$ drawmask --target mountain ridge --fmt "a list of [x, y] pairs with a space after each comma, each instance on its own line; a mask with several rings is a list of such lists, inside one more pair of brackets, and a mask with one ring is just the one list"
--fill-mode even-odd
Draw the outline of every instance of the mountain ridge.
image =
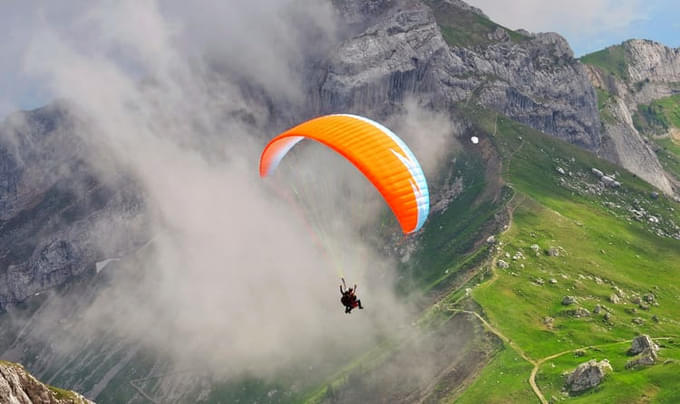
[[[490, 168], [490, 159], [501, 159], [494, 152], [503, 141], [518, 147], [530, 127], [608, 158], [667, 192], [667, 183], [657, 180], [664, 170], [634, 125], [631, 100], [665, 92], [664, 83], [643, 83], [637, 92], [635, 82], [630, 83], [576, 60], [567, 42], [559, 34], [512, 31], [495, 24], [480, 11], [458, 1], [354, 1], [342, 2], [349, 34], [325, 59], [314, 61], [306, 115], [340, 111], [366, 114], [380, 120], [402, 111], [406, 100], [446, 114], [457, 123], [450, 135], [465, 144], [462, 155], [455, 155], [446, 169], [451, 170], [431, 197], [439, 203], [422, 237], [413, 243], [422, 253], [399, 257], [428, 267], [403, 270], [419, 278], [413, 283], [430, 293], [424, 301], [443, 295], [442, 306], [463, 297], [490, 273], [489, 260], [498, 245], [484, 241], [503, 224], [503, 209], [510, 191], [499, 179], [485, 179], [486, 170], [499, 178], [501, 169], [510, 171], [513, 159]], [[82, 313], [100, 287], [107, 287], [106, 271], [119, 269], [114, 263], [99, 275], [93, 266], [100, 259], [131, 256], [149, 237], [126, 221], [119, 231], [138, 236], [114, 251], [99, 252], [86, 244], [93, 222], [76, 220], [73, 231], [35, 231], [40, 237], [23, 256], [3, 268], [12, 278], [12, 290], [0, 290], [0, 302], [10, 310], [0, 315], [0, 351], [61, 384], [74, 386], [107, 403], [124, 396], [129, 402], [143, 402], [136, 389], [142, 389], [154, 397], [181, 400], [225, 396], [242, 388], [265, 401], [305, 397], [299, 391], [265, 383], [226, 383], [203, 387], [201, 374], [175, 374], [169, 361], [146, 353], [132, 341], [121, 341], [110, 334], [98, 341], [82, 340], [60, 326], [65, 323], [77, 331]], [[41, 227], [65, 207], [76, 206], [76, 218], [120, 214], [144, 228], [145, 207], [142, 198], [134, 197], [134, 188], [109, 189], [112, 185], [96, 177], [86, 184], [114, 196], [114, 203], [103, 205], [66, 195], [59, 205], [49, 198], [54, 182], [40, 187], [39, 176], [15, 176], [17, 164], [7, 162], [7, 192], [13, 192], [22, 179], [37, 189], [30, 202], [23, 202], [11, 211], [20, 231], [10, 234], [7, 227], [0, 227], [0, 251], [8, 251], [26, 233]], [[558, 167], [569, 172], [572, 163], [565, 155], [550, 162], [542, 160], [560, 143], [547, 140], [531, 154], [513, 161], [538, 177], [545, 178], [546, 189], [562, 187], [558, 195], [568, 201], [583, 188], [606, 196], [618, 193], [590, 177], [583, 167], [561, 177], [556, 174]], [[492, 352], [506, 359], [512, 356], [471, 319], [455, 319], [432, 306], [435, 330], [425, 329], [443, 338], [451, 320], [471, 342], [487, 349], [474, 358], [479, 368], [494, 360]], [[456, 389], [445, 384], [446, 379], [470, 384], [472, 375], [440, 364], [438, 376], [397, 397], [451, 398]], [[51, 338], [77, 340], [83, 352], [61, 352], [39, 338], [26, 338], [36, 323], [54, 332]], [[636, 216], [640, 206], [615, 207], [619, 201], [602, 200], [602, 212], [613, 212], [647, 230], [654, 227], [647, 213]], [[74, 308], [56, 324], [45, 321], [52, 304], [62, 301]], [[333, 403], [332, 391], [342, 399], [341, 385], [320, 383], [312, 388]], [[599, 95], [590, 84], [616, 98], [598, 109]], [[653, 189], [643, 188], [640, 205], [648, 210], [646, 195]], [[608, 165], [607, 175], [631, 178]], [[52, 136], [52, 129], [19, 134]], [[480, 137], [480, 148], [466, 141], [471, 135]], [[532, 157], [545, 163], [537, 168], [527, 163]], [[34, 166], [37, 172], [54, 171], [54, 167]], [[515, 171], [515, 177], [527, 181], [528, 174]], [[0, 196], [0, 201], [12, 203], [20, 199]], [[668, 227], [668, 221], [655, 213], [651, 215]], [[650, 74], [650, 69], [639, 68], [635, 75]], [[470, 310], [483, 310], [468, 300]], [[436, 259], [426, 260], [422, 257], [436, 253]], [[444, 347], [452, 341], [436, 339]], [[511, 280], [516, 278], [508, 272], [501, 275]], [[560, 185], [561, 178], [574, 189]], [[66, 370], [65, 363], [79, 366]], [[523, 206], [525, 216], [532, 205]], [[459, 358], [451, 353], [452, 364]]]

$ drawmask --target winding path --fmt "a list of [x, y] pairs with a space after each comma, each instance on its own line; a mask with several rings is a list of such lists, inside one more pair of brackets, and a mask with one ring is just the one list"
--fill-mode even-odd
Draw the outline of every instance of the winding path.
[[[563, 355], [581, 350], [604, 347], [615, 345], [630, 343], [634, 340], [631, 339], [595, 345], [589, 345], [560, 352], [548, 356], [537, 360], [531, 358], [518, 346], [506, 336], [491, 325], [478, 313], [473, 311], [458, 309], [449, 306], [446, 309], [451, 312], [456, 312], [470, 314], [478, 318], [485, 328], [497, 336], [502, 340], [516, 352], [525, 360], [533, 365], [528, 381], [532, 389], [539, 400], [543, 404], [549, 403], [536, 383], [536, 376], [541, 365], [547, 361], [554, 359]], [[654, 340], [665, 340], [679, 337], [672, 336], [670, 337], [663, 337], [651, 338]]]

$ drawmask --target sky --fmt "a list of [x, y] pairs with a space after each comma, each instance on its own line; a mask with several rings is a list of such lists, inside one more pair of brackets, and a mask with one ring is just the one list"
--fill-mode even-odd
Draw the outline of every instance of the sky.
[[680, 3], [676, 0], [574, 0], [568, 1], [546, 0], [515, 0], [511, 2], [503, 0], [468, 0], [468, 3], [482, 9], [493, 21], [512, 29], [523, 28], [532, 32], [557, 32], [566, 37], [577, 57], [632, 38], [651, 39], [672, 47], [680, 47]]
[[[584, 0], [561, 1], [549, 0], [517, 0], [510, 2], [503, 0], [468, 0], [469, 3], [480, 8], [493, 20], [512, 29], [523, 28], [533, 32], [550, 31], [558, 32], [567, 38], [577, 57], [632, 38], [651, 39], [672, 47], [680, 47], [680, 3], [676, 0]], [[22, 2], [3, 2], [0, 6], [0, 51], [3, 56], [0, 60], [0, 119], [4, 118], [7, 114], [18, 109], [32, 109], [50, 102], [53, 96], [43, 81], [27, 72], [25, 66], [26, 52], [33, 32], [46, 23], [68, 30], [69, 24], [83, 4], [77, 1], [60, 2], [58, 8], [45, 1], [26, 1]]]

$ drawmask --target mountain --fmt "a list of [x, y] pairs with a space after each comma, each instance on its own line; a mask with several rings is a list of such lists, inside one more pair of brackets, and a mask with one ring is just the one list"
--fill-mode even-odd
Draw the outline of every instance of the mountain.
[[4, 402], [11, 403], [22, 403], [26, 404], [37, 403], [62, 404], [82, 404], [93, 403], [77, 393], [64, 390], [43, 384], [28, 373], [24, 368], [19, 365], [8, 362], [0, 361], [0, 397]]
[[[378, 344], [358, 348], [351, 358], [322, 358], [264, 378], [249, 374], [221, 379], [203, 365], [179, 368], [168, 353], [132, 338], [121, 338], [115, 324], [93, 333], [88, 327], [89, 309], [98, 296], [115, 295], [118, 286], [110, 273], [127, 273], [132, 280], [144, 257], [155, 252], [148, 226], [154, 211], [133, 174], [117, 169], [115, 177], [97, 170], [81, 130], [89, 118], [66, 102], [12, 116], [0, 128], [0, 309], [0, 357], [20, 362], [43, 380], [72, 388], [99, 402], [407, 402], [438, 401], [487, 402], [586, 401], [610, 402], [653, 400], [675, 402], [680, 396], [676, 388], [680, 351], [674, 338], [678, 333], [677, 277], [680, 246], [680, 205], [672, 198], [680, 167], [675, 140], [679, 52], [647, 41], [632, 41], [577, 59], [559, 34], [512, 31], [493, 22], [482, 11], [456, 0], [335, 0], [342, 34], [329, 52], [305, 62], [307, 100], [300, 109], [273, 109], [267, 90], [246, 82], [256, 111], [268, 111], [263, 126], [276, 127], [289, 120], [333, 112], [356, 113], [384, 121], [405, 111], [411, 102], [452, 122], [449, 136], [462, 146], [444, 151], [447, 163], [428, 178], [432, 194], [432, 213], [422, 233], [393, 248], [394, 229], [385, 230], [383, 251], [399, 260], [397, 290], [408, 291], [418, 311], [411, 328], [395, 330]], [[562, 391], [562, 373], [590, 359], [608, 359], [614, 367], [601, 386], [576, 397]], [[654, 366], [627, 368], [629, 342], [639, 333], [649, 334], [662, 348]], [[256, 112], [238, 110], [224, 114], [249, 122]], [[97, 238], [114, 237], [103, 244]]]
[[347, 2], [345, 13], [363, 18], [354, 36], [344, 41], [320, 69], [323, 74], [314, 90], [318, 94], [321, 111], [370, 111], [379, 116], [389, 115], [399, 108], [407, 97], [416, 96], [432, 108], [447, 111], [458, 103], [477, 104], [490, 108], [537, 129], [595, 151], [599, 151], [601, 140], [600, 125], [596, 97], [583, 65], [576, 60], [566, 41], [555, 33], [534, 34], [512, 31], [492, 22], [479, 11], [460, 2], [438, 1], [373, 1], [370, 14], [361, 13], [367, 5], [362, 2]]
[[589, 76], [594, 86], [598, 91], [598, 100], [604, 129], [607, 135], [602, 154], [608, 159], [639, 175], [665, 192], [672, 193], [673, 188], [677, 189], [677, 180], [669, 179], [652, 148], [652, 142], [640, 133], [638, 109], [656, 100], [671, 97], [680, 92], [680, 49], [672, 49], [657, 43], [645, 40], [631, 40], [585, 56], [580, 60], [586, 64]]
[[[124, 174], [115, 178], [103, 177], [87, 161], [87, 144], [77, 133], [80, 121], [66, 103], [59, 103], [28, 112], [19, 112], [9, 117], [0, 127], [0, 258], [0, 308], [23, 301], [30, 296], [62, 284], [88, 271], [96, 271], [95, 262], [118, 257], [130, 251], [145, 241], [141, 223], [137, 223], [143, 204], [137, 189], [127, 181]], [[102, 239], [119, 232], [138, 236], [118, 239], [102, 244]], [[102, 252], [101, 245], [111, 246]], [[104, 226], [113, 232], [104, 231]]]

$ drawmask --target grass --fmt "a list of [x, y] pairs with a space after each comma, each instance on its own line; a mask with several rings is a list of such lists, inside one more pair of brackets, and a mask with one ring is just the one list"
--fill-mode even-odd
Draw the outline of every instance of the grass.
[[665, 170], [680, 180], [680, 144], [672, 139], [668, 138], [654, 140], [660, 148], [656, 152], [656, 153], [661, 163]]
[[[613, 200], [622, 205], [644, 204], [666, 220], [680, 223], [679, 205], [662, 197], [656, 202], [649, 201], [650, 186], [627, 172], [598, 159], [589, 153], [548, 136], [535, 132], [507, 119], [499, 118], [496, 142], [504, 158], [506, 180], [523, 199], [516, 208], [511, 229], [500, 238], [503, 244], [500, 252], [514, 255], [519, 250], [527, 259], [511, 260], [509, 270], [497, 270], [497, 280], [477, 286], [471, 295], [483, 308], [490, 322], [533, 358], [538, 359], [569, 349], [630, 339], [641, 332], [656, 336], [680, 334], [680, 305], [677, 300], [680, 290], [677, 279], [680, 274], [680, 241], [655, 235], [647, 223], [629, 220], [624, 209], [608, 208], [607, 203]], [[605, 190], [600, 194], [576, 191], [562, 185], [556, 166], [573, 173], [573, 177], [584, 183], [597, 182], [589, 172], [592, 166], [609, 173], [617, 172], [625, 190]], [[660, 366], [644, 371], [659, 385], [655, 396], [676, 399], [680, 391], [677, 387], [677, 368]], [[622, 304], [614, 305], [607, 300], [617, 286], [629, 295], [652, 292], [660, 304], [644, 311], [628, 299]], [[609, 387], [594, 391], [592, 399], [598, 402], [620, 402], [622, 387], [631, 376], [617, 374], [605, 383]], [[612, 321], [605, 321], [602, 313], [583, 318], [575, 318], [567, 312], [575, 307], [564, 307], [560, 300], [566, 295], [577, 296], [577, 306], [592, 311], [597, 304], [606, 306], [612, 313]], [[493, 386], [493, 377], [498, 377], [503, 367], [483, 373], [477, 383]], [[555, 258], [544, 253], [550, 246], [560, 246], [565, 252]], [[491, 398], [509, 387], [485, 389]], [[537, 257], [530, 247], [533, 243], [541, 246]], [[510, 400], [535, 402], [535, 396], [530, 394], [526, 399]], [[641, 326], [632, 322], [633, 318], [641, 318], [644, 322]], [[553, 318], [551, 326], [543, 321], [547, 317]], [[534, 282], [539, 278], [545, 281], [542, 286]], [[528, 388], [525, 377], [520, 384]], [[550, 378], [554, 386], [562, 383]], [[548, 283], [554, 277], [556, 284]]]
[[527, 380], [532, 368], [533, 367], [510, 348], [503, 346], [499, 352], [495, 354], [494, 359], [485, 367], [472, 385], [459, 397], [455, 399], [456, 403], [464, 404], [489, 403], [507, 403], [536, 402]]
[[650, 135], [662, 135], [667, 133], [670, 128], [680, 128], [680, 94], [655, 100], [649, 104], [640, 104], [633, 117], [636, 128], [641, 132]]
[[603, 359], [608, 359], [614, 371], [609, 373], [606, 377], [606, 381], [595, 389], [570, 398], [570, 402], [579, 403], [583, 402], [620, 403], [656, 402], [675, 403], [680, 402], [680, 390], [668, 388], [677, 382], [677, 376], [680, 372], [680, 347], [677, 342], [673, 342], [658, 340], [657, 343], [664, 345], [659, 354], [658, 364], [654, 366], [626, 369], [626, 363], [632, 358], [625, 353], [630, 346], [629, 343], [611, 345], [594, 349], [586, 349], [583, 356], [579, 357], [571, 353], [567, 354], [545, 363], [541, 367], [537, 376], [537, 382], [546, 396], [563, 397], [562, 388], [564, 380], [563, 372], [571, 371], [582, 362], [594, 359], [599, 361]]
[[612, 101], [612, 95], [608, 92], [600, 88], [595, 88], [597, 97], [598, 109], [602, 121], [612, 124], [614, 125], [616, 120], [607, 107]]
[[429, 0], [428, 3], [433, 10], [436, 21], [440, 28], [443, 37], [450, 46], [470, 47], [481, 46], [486, 46], [494, 42], [487, 36], [500, 28], [504, 29], [508, 34], [511, 41], [518, 43], [530, 39], [527, 36], [499, 25], [488, 19], [471, 11], [461, 9], [441, 0]]
[[49, 390], [55, 394], [55, 398], [59, 400], [70, 400], [73, 404], [85, 402], [77, 396], [73, 391], [66, 390], [52, 386], [47, 386]]
[[581, 63], [597, 66], [606, 73], [610, 74], [624, 81], [628, 81], [628, 75], [625, 49], [623, 45], [615, 45], [596, 52], [585, 55], [580, 58]]
[[[637, 130], [646, 135], [648, 135], [657, 146], [656, 153], [659, 160], [666, 171], [680, 180], [680, 94], [656, 100], [649, 104], [641, 104], [633, 116], [633, 121]], [[667, 137], [659, 138], [660, 135], [667, 135], [671, 130], [676, 132], [675, 138], [671, 137]]]
[[[482, 236], [484, 230], [494, 222], [494, 216], [503, 206], [504, 199], [495, 201], [482, 195], [488, 185], [485, 179], [485, 166], [479, 155], [471, 153], [457, 157], [451, 171], [434, 181], [433, 189], [443, 186], [446, 181], [453, 182], [462, 177], [462, 191], [449, 205], [445, 211], [431, 214], [419, 243], [418, 250], [409, 262], [403, 265], [401, 271], [408, 276], [401, 286], [403, 290], [427, 291], [444, 288], [455, 275], [461, 271], [481, 262], [485, 256], [484, 251], [475, 250], [475, 244]], [[508, 197], [505, 193], [504, 200]]]

